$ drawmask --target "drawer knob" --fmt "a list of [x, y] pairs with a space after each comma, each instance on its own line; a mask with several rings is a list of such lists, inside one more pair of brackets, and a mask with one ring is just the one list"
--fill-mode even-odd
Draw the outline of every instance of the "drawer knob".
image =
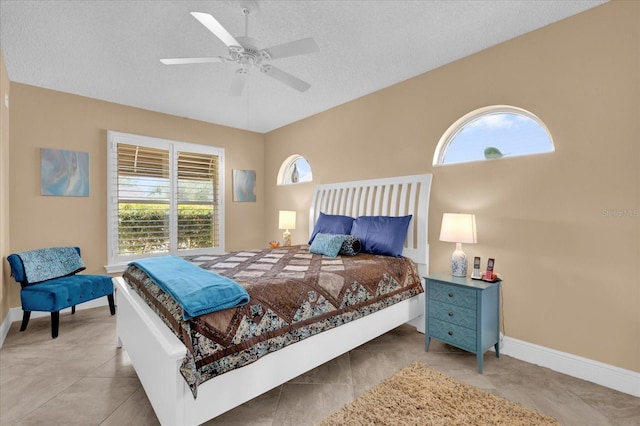
[[451, 317], [454, 315], [453, 312], [448, 312], [448, 316]]
[[454, 295], [454, 294], [450, 292], [449, 294], [448, 292], [448, 295], [451, 299]]
[[452, 336], [453, 334], [452, 330], [451, 332], [450, 330], [448, 333], [449, 336]]

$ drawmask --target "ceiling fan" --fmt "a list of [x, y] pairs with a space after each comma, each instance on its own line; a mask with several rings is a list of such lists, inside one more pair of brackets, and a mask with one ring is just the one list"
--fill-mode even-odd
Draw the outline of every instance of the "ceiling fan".
[[241, 1], [241, 10], [245, 17], [245, 36], [234, 37], [210, 14], [199, 12], [190, 12], [194, 17], [225, 44], [228, 48], [228, 56], [188, 58], [172, 58], [159, 60], [165, 65], [176, 65], [206, 63], [232, 63], [240, 66], [236, 69], [229, 92], [231, 95], [238, 96], [243, 92], [246, 81], [246, 76], [250, 69], [257, 68], [262, 73], [277, 80], [294, 89], [303, 92], [310, 88], [310, 84], [272, 65], [270, 61], [284, 58], [316, 52], [320, 50], [313, 38], [306, 38], [261, 49], [257, 40], [248, 36], [248, 16], [257, 10], [257, 3], [253, 1]]

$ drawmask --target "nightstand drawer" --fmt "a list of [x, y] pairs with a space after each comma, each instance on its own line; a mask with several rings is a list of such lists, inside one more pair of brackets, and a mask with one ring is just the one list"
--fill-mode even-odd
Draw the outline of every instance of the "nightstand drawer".
[[440, 320], [429, 318], [428, 323], [428, 335], [433, 337], [442, 341], [472, 352], [476, 352], [476, 333], [475, 329], [471, 329]]
[[441, 302], [434, 300], [428, 300], [428, 310], [429, 320], [436, 319], [462, 326], [476, 330], [476, 310], [467, 308], [448, 303]]
[[472, 309], [476, 309], [476, 302], [477, 292], [473, 289], [444, 283], [437, 281], [430, 281], [428, 296], [430, 300], [435, 300], [447, 303], [451, 303], [460, 306]]

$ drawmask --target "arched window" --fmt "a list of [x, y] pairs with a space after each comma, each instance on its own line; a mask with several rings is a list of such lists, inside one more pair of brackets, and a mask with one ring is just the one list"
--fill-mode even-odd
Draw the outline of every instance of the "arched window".
[[507, 157], [553, 152], [554, 148], [552, 138], [545, 124], [534, 114], [521, 108], [500, 105], [481, 108], [470, 113], [457, 120], [442, 136], [435, 150], [433, 161], [433, 166], [486, 160], [492, 160]]
[[279, 171], [277, 181], [277, 185], [285, 185], [308, 182], [312, 182], [312, 173], [310, 165], [305, 158], [298, 154], [294, 154], [287, 158], [282, 164]]

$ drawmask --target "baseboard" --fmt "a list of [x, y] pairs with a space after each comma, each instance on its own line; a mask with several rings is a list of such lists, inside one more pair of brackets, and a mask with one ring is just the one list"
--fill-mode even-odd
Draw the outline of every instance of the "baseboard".
[[542, 366], [567, 375], [588, 381], [635, 396], [640, 398], [640, 373], [624, 369], [589, 359], [537, 345], [505, 336], [500, 351], [501, 353], [529, 363]]
[[[22, 320], [23, 312], [21, 308], [11, 308], [0, 325], [0, 348], [2, 347], [11, 325], [14, 322]], [[108, 299], [105, 297], [101, 297], [81, 304], [76, 306], [76, 310], [89, 309], [108, 305]], [[32, 311], [30, 318], [32, 319], [42, 317], [50, 317], [50, 312], [42, 312]], [[61, 311], [62, 312], [70, 312], [72, 308], [68, 308]]]
[[[542, 366], [567, 375], [592, 382], [621, 392], [640, 397], [640, 373], [635, 372], [574, 355], [541, 346], [505, 336], [500, 347], [501, 353], [529, 363]], [[11, 323], [22, 319], [22, 309], [13, 307], [0, 325], [0, 349], [8, 333]], [[78, 310], [92, 308], [107, 305], [106, 298], [99, 298], [77, 306]], [[32, 312], [32, 318], [51, 315], [46, 312]]]

